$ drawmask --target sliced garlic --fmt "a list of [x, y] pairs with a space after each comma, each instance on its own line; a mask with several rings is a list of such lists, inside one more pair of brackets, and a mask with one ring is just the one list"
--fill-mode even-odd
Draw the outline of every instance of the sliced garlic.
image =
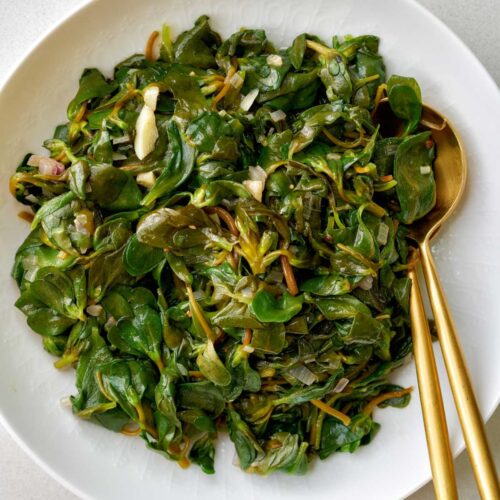
[[156, 124], [154, 111], [146, 103], [142, 109], [137, 120], [135, 128], [136, 134], [135, 136], [134, 147], [135, 152], [139, 160], [144, 159], [147, 155], [153, 151], [155, 143], [158, 137], [158, 132]]
[[151, 188], [155, 182], [156, 181], [156, 177], [154, 173], [152, 172], [145, 172], [137, 175], [136, 180], [137, 184], [141, 185], [147, 188]]
[[143, 94], [144, 104], [151, 108], [154, 112], [156, 109], [156, 107], [159, 94], [159, 87], [155, 85], [152, 85], [143, 90]]
[[261, 202], [265, 183], [263, 181], [257, 180], [244, 180], [243, 184], [257, 201]]
[[253, 181], [261, 181], [265, 182], [267, 178], [267, 174], [266, 172], [261, 166], [257, 165], [258, 166], [250, 166], [249, 169], [249, 179]]
[[244, 111], [244, 112], [248, 112], [251, 107], [253, 104], [259, 93], [259, 89], [255, 88], [249, 92], [242, 100], [240, 104], [240, 109]]

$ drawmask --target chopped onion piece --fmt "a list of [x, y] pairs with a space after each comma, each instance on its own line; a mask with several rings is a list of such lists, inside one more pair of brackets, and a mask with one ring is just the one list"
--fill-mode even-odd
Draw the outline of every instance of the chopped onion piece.
[[388, 225], [382, 222], [379, 226], [379, 228], [377, 236], [377, 242], [381, 245], [386, 245], [387, 241], [388, 241], [389, 229]]
[[134, 149], [139, 160], [143, 159], [153, 151], [157, 139], [159, 135], [157, 130], [154, 111], [149, 106], [145, 104], [142, 108], [136, 123], [136, 134], [134, 144]]
[[243, 85], [244, 79], [237, 73], [236, 73], [230, 78], [229, 82], [231, 86], [235, 88], [239, 88]]
[[359, 285], [360, 288], [364, 290], [369, 290], [372, 288], [373, 284], [373, 277], [371, 276], [367, 276], [361, 280], [358, 285]]
[[60, 399], [60, 403], [62, 407], [67, 409], [72, 407], [72, 403], [70, 397], [66, 396]]
[[267, 174], [265, 170], [261, 167], [259, 165], [255, 166], [250, 166], [249, 169], [249, 176], [250, 180], [255, 181], [261, 181], [265, 182], [267, 178]]
[[338, 393], [342, 392], [349, 383], [349, 379], [345, 378], [341, 378], [333, 390], [333, 392]]
[[313, 137], [314, 133], [314, 129], [311, 126], [307, 125], [303, 127], [301, 131], [301, 135], [308, 139]]
[[82, 212], [75, 215], [74, 222], [76, 231], [84, 235], [90, 235], [89, 227], [93, 226], [93, 221], [89, 220], [89, 216], [86, 212]]
[[249, 298], [253, 298], [254, 294], [254, 293], [251, 287], [247, 286], [245, 287], [239, 291], [239, 293], [242, 297]]
[[281, 110], [277, 110], [270, 113], [271, 120], [276, 123], [285, 119], [286, 117], [286, 113]]
[[35, 203], [33, 204], [39, 203], [39, 199], [34, 195], [33, 194], [30, 194], [24, 198], [31, 203]]
[[281, 67], [283, 64], [283, 60], [281, 56], [276, 54], [272, 54], [267, 57], [266, 61], [269, 66], [277, 67]]
[[112, 139], [112, 143], [113, 145], [117, 145], [129, 142], [130, 141], [130, 137], [129, 134], [124, 134], [123, 136], [115, 138]]
[[115, 152], [112, 155], [112, 160], [115, 161], [122, 161], [127, 159], [127, 156], [123, 154]]
[[87, 314], [94, 317], [98, 317], [101, 313], [103, 311], [103, 307], [101, 305], [97, 304], [92, 304], [94, 305], [89, 305], [86, 309]]
[[137, 184], [141, 185], [149, 189], [150, 188], [152, 187], [156, 180], [156, 178], [155, 174], [151, 171], [152, 172], [144, 172], [137, 175], [136, 180]]
[[147, 87], [143, 92], [143, 94], [144, 104], [148, 106], [153, 111], [155, 111], [159, 94], [159, 87], [155, 85], [154, 85]]
[[116, 325], [117, 321], [113, 316], [109, 316], [104, 326], [107, 329], [111, 328], [112, 326]]
[[337, 160], [341, 159], [341, 155], [339, 153], [331, 152], [326, 155], [326, 158], [329, 160]]
[[266, 184], [262, 181], [254, 180], [246, 180], [242, 183], [257, 201], [261, 202], [262, 200], [262, 196], [265, 185]]
[[255, 88], [256, 89], [251, 90], [242, 100], [240, 104], [240, 109], [244, 111], [244, 112], [248, 112], [251, 107], [253, 104], [259, 93], [259, 89]]
[[289, 371], [289, 373], [301, 382], [309, 386], [318, 380], [317, 376], [310, 370], [304, 365], [300, 365], [292, 368]]
[[432, 171], [431, 167], [427, 165], [428, 166], [421, 166], [420, 169], [420, 173], [423, 175], [429, 175]]

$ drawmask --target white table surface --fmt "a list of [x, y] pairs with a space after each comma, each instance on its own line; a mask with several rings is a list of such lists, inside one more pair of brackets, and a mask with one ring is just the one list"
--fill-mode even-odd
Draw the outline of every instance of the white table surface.
[[[0, 74], [3, 78], [11, 70], [37, 39], [69, 13], [89, 0], [0, 0]], [[500, 47], [500, 0], [418, 0], [432, 11], [457, 33], [479, 58], [494, 78], [500, 85], [500, 59], [497, 54]], [[53, 479], [28, 457], [0, 424], [0, 498], [4, 500], [20, 499], [41, 500], [68, 500], [77, 498]], [[479, 498], [466, 454], [462, 453], [456, 461], [456, 473], [461, 498], [469, 500]], [[500, 409], [497, 410], [486, 426], [495, 458], [496, 463], [500, 465]], [[429, 484], [411, 496], [409, 500], [424, 500], [434, 498], [432, 485]]]

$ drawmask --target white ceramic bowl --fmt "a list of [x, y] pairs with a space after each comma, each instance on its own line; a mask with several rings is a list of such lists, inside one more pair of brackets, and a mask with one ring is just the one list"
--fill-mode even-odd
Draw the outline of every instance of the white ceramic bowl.
[[[203, 499], [301, 499], [307, 496], [319, 499], [388, 499], [406, 496], [431, 477], [417, 392], [407, 410], [382, 409], [374, 416], [383, 426], [373, 443], [352, 454], [338, 454], [323, 462], [317, 462], [306, 477], [291, 477], [279, 473], [266, 478], [248, 475], [231, 465], [234, 447], [225, 438], [217, 449], [216, 476], [205, 476], [196, 466], [185, 471], [146, 449], [141, 440], [128, 438], [77, 419], [58, 403], [61, 397], [74, 393], [74, 373], [54, 370], [51, 357], [42, 350], [39, 336], [30, 332], [22, 315], [12, 306], [19, 292], [9, 274], [15, 250], [29, 230], [16, 215], [20, 208], [7, 192], [8, 180], [25, 151], [41, 152], [41, 143], [65, 117], [66, 105], [74, 94], [82, 68], [95, 66], [107, 72], [120, 60], [142, 50], [149, 33], [166, 21], [176, 34], [189, 27], [200, 14], [209, 14], [214, 28], [226, 36], [241, 27], [263, 27], [277, 44], [289, 43], [300, 32], [316, 33], [328, 40], [334, 34], [374, 33], [382, 37], [381, 50], [390, 72], [417, 77], [425, 100], [450, 117], [464, 138], [471, 172], [463, 205], [435, 241], [434, 252], [458, 327], [483, 415], [488, 417], [498, 404], [500, 393], [500, 270], [497, 251], [500, 245], [500, 173], [499, 166], [500, 94], [495, 84], [471, 52], [440, 22], [412, 0], [255, 0], [251, 1], [195, 0], [94, 0], [64, 21], [38, 44], [12, 74], [0, 94], [1, 279], [3, 296], [0, 305], [3, 328], [0, 337], [0, 410], [3, 423], [39, 463], [70, 489], [83, 497], [106, 499], [170, 498]], [[445, 403], [453, 448], [456, 453], [463, 445], [448, 385], [443, 383]], [[399, 384], [417, 386], [412, 362], [394, 375]], [[442, 381], [445, 377], [438, 347], [436, 349]]]

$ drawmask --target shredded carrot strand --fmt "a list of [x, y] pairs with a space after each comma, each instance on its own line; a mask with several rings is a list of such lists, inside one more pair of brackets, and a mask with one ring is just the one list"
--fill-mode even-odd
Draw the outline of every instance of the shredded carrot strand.
[[298, 294], [299, 291], [293, 270], [288, 258], [286, 255], [280, 255], [280, 261], [284, 277], [290, 294], [294, 296]]
[[362, 142], [364, 138], [364, 135], [361, 131], [359, 137], [355, 141], [349, 142], [343, 141], [339, 139], [332, 134], [325, 128], [323, 128], [322, 131], [325, 136], [332, 142], [336, 145], [347, 149], [353, 148], [359, 146]]
[[357, 165], [353, 167], [357, 174], [362, 174], [370, 172], [371, 168], [370, 166], [361, 167]]
[[391, 175], [384, 175], [386, 176], [381, 176], [380, 179], [382, 182], [389, 182], [393, 180], [393, 176]]
[[381, 403], [389, 399], [401, 397], [412, 392], [413, 388], [414, 387], [410, 387], [403, 390], [390, 392], [381, 394], [373, 399], [364, 407], [363, 412], [369, 416], [377, 406]]
[[371, 113], [372, 118], [375, 114], [381, 101], [385, 94], [387, 89], [387, 86], [384, 82], [377, 87], [377, 89], [374, 102], [374, 107]]
[[333, 408], [320, 400], [311, 400], [310, 402], [315, 406], [325, 413], [341, 421], [345, 426], [349, 425], [351, 421], [350, 417], [339, 411]]
[[213, 98], [212, 103], [212, 108], [213, 110], [217, 109], [217, 103], [226, 96], [229, 91], [231, 86], [230, 81], [232, 77], [233, 77], [237, 70], [237, 62], [235, 62], [228, 71], [227, 75], [224, 81], [224, 85], [218, 94]]
[[188, 371], [189, 376], [196, 378], [205, 378], [201, 371], [189, 370], [191, 371]]
[[252, 337], [252, 333], [251, 329], [247, 328], [245, 331], [245, 332], [242, 343], [245, 346], [249, 345], [251, 343]]
[[159, 31], [153, 31], [149, 37], [146, 45], [145, 54], [145, 58], [150, 61], [155, 61], [153, 53], [154, 45], [159, 35]]

